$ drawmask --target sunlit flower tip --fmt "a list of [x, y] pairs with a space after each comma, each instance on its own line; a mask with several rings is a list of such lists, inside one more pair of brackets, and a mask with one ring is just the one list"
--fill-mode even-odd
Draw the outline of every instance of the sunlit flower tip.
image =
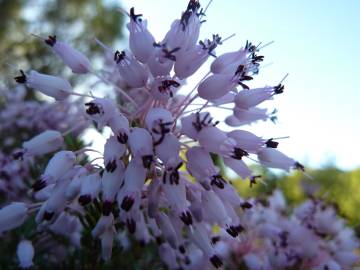
[[114, 60], [117, 64], [117, 68], [121, 76], [128, 85], [133, 88], [139, 88], [145, 86], [147, 82], [148, 77], [148, 73], [145, 69], [136, 59], [129, 51], [121, 51], [123, 52], [116, 51], [114, 56]]
[[161, 76], [156, 78], [155, 78], [153, 82], [151, 83], [150, 92], [151, 93], [153, 98], [156, 100], [166, 101], [173, 97], [176, 93], [177, 89], [180, 85], [180, 83], [169, 76]]
[[52, 47], [53, 52], [71, 69], [73, 73], [80, 74], [86, 74], [92, 70], [90, 61], [84, 54], [79, 51], [75, 49], [65, 42], [57, 41], [56, 36], [49, 36], [45, 41], [45, 43]]
[[157, 215], [156, 220], [158, 225], [165, 239], [170, 245], [173, 249], [177, 249], [178, 247], [178, 242], [177, 235], [173, 226], [168, 216], [164, 213], [161, 212]]
[[26, 204], [21, 202], [12, 202], [12, 203], [0, 209], [0, 234], [1, 234], [6, 231], [16, 228], [23, 224], [27, 217], [27, 214], [28, 208]]
[[113, 214], [110, 214], [106, 216], [102, 215], [96, 224], [96, 225], [92, 231], [91, 232], [91, 233], [94, 238], [99, 236], [104, 233], [107, 229], [112, 227], [114, 223], [114, 219]]
[[236, 77], [232, 74], [214, 74], [205, 79], [199, 86], [198, 89], [198, 93], [200, 97], [206, 100], [211, 101], [218, 99], [225, 95], [231, 90], [236, 87], [238, 82], [237, 81]]
[[59, 149], [63, 144], [64, 141], [62, 136], [60, 132], [53, 130], [48, 130], [41, 133], [29, 140], [23, 143], [23, 148], [25, 153], [27, 154], [36, 156], [37, 155], [41, 155], [49, 153]]
[[242, 49], [239, 50], [234, 52], [225, 53], [217, 57], [212, 63], [210, 69], [212, 73], [217, 74], [221, 74], [219, 73], [226, 74], [233, 74], [238, 66], [241, 64], [245, 64], [246, 62], [246, 50]]
[[141, 128], [132, 128], [130, 131], [128, 142], [131, 152], [135, 157], [138, 157], [142, 159], [143, 167], [149, 169], [153, 161], [153, 143], [151, 134], [145, 129]]
[[[228, 133], [227, 132], [228, 137], [229, 137], [233, 138], [236, 142], [236, 147], [240, 148], [252, 153], [256, 153], [265, 145], [267, 141], [264, 139], [255, 135], [250, 132], [243, 130], [235, 130]], [[271, 144], [271, 142], [268, 143]]]
[[33, 265], [34, 249], [34, 248], [31, 241], [27, 240], [21, 240], [17, 246], [17, 251], [16, 251], [18, 262], [19, 260], [19, 267], [22, 268], [29, 268]]
[[129, 125], [129, 121], [123, 114], [119, 113], [118, 113], [115, 115], [110, 119], [108, 124], [116, 137], [119, 143], [124, 144], [126, 144], [128, 140], [129, 132], [130, 134]]
[[97, 98], [87, 103], [85, 103], [86, 108], [86, 112], [90, 119], [96, 122], [98, 126], [98, 128], [102, 128], [106, 125], [108, 125], [110, 121], [114, 117], [118, 115], [118, 111], [116, 106], [113, 100], [108, 98]]
[[57, 100], [63, 100], [67, 98], [71, 94], [72, 90], [70, 83], [66, 80], [62, 78], [50, 75], [39, 73], [37, 71], [31, 70], [29, 74], [25, 74], [21, 69], [21, 76], [15, 77], [15, 80], [19, 83], [24, 83], [30, 88], [37, 90], [46, 95], [52, 97]]
[[282, 169], [288, 171], [292, 168], [299, 169], [303, 170], [304, 168], [301, 164], [297, 162], [293, 159], [288, 157], [284, 154], [277, 150], [273, 148], [265, 148], [258, 152], [258, 157], [260, 164], [266, 167]]
[[221, 37], [218, 35], [213, 35], [212, 40], [207, 39], [204, 41], [200, 41], [200, 44], [189, 50], [183, 52], [179, 54], [179, 56], [176, 61], [174, 68], [176, 76], [180, 79], [184, 79], [193, 75], [207, 60], [210, 55], [215, 57], [214, 51], [217, 45], [221, 44]]
[[130, 10], [130, 21], [127, 25], [130, 34], [129, 39], [129, 45], [132, 52], [135, 56], [140, 62], [145, 63], [153, 53], [154, 51], [153, 43], [156, 42], [154, 38], [147, 28], [147, 21], [142, 19], [142, 14], [135, 14], [133, 6]]
[[93, 174], [89, 175], [85, 178], [84, 178], [82, 182], [79, 196], [78, 201], [80, 205], [84, 206], [93, 201], [97, 196], [100, 191], [101, 187], [101, 178], [98, 172]]

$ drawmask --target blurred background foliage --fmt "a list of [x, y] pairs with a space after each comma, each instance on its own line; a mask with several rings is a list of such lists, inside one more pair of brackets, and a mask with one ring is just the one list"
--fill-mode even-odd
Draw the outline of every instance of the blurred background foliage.
[[49, 47], [39, 39], [30, 34], [34, 34], [43, 37], [50, 35], [56, 35], [59, 40], [63, 40], [68, 42], [88, 56], [93, 62], [102, 50], [95, 42], [95, 38], [97, 38], [106, 44], [112, 45], [122, 38], [122, 34], [124, 17], [118, 10], [120, 2], [99, 0], [0, 0], [0, 53], [1, 57], [0, 68], [0, 86], [3, 84], [8, 85], [16, 70], [9, 68], [8, 64], [16, 66], [17, 69], [22, 69], [26, 70], [33, 69], [45, 73], [60, 75], [65, 73], [72, 81], [83, 78], [80, 76], [73, 76], [52, 53]]

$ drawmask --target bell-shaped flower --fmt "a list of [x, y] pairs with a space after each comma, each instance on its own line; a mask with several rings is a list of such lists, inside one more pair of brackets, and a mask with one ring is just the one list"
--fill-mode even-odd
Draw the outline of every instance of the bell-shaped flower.
[[254, 107], [247, 109], [243, 109], [235, 106], [234, 111], [234, 116], [237, 118], [238, 122], [237, 121], [237, 126], [251, 124], [260, 120], [265, 121], [270, 118], [271, 120], [272, 118], [271, 114], [269, 114], [267, 109], [265, 108], [260, 108]]
[[178, 247], [178, 242], [177, 235], [168, 215], [162, 212], [161, 212], [156, 216], [156, 220], [159, 228], [161, 230], [162, 234], [167, 242], [168, 242], [173, 249], [177, 249]]
[[75, 168], [78, 167], [78, 171], [74, 177], [72, 179], [67, 188], [66, 193], [65, 195], [68, 200], [71, 200], [75, 198], [79, 193], [81, 188], [82, 182], [87, 176], [89, 172], [90, 171], [86, 168], [81, 166], [75, 166]]
[[150, 92], [155, 100], [158, 100], [166, 102], [167, 101], [174, 96], [177, 90], [177, 89], [180, 85], [180, 83], [173, 79], [169, 76], [160, 76], [155, 78], [150, 87]]
[[171, 131], [174, 124], [173, 116], [172, 116], [171, 112], [165, 109], [161, 108], [153, 108], [151, 109], [150, 109], [145, 118], [145, 124], [148, 130], [152, 135], [154, 140], [154, 144], [155, 146], [161, 143], [164, 139], [165, 135]]
[[64, 140], [60, 132], [53, 130], [48, 130], [41, 133], [29, 140], [23, 143], [23, 148], [25, 153], [30, 155], [34, 155], [34, 156], [47, 154], [59, 149], [63, 144]]
[[28, 215], [27, 213], [28, 211], [28, 207], [25, 203], [19, 202], [12, 202], [12, 203], [8, 205], [1, 208], [0, 211], [0, 234], [1, 234], [6, 231], [16, 228], [22, 225], [26, 219]]
[[103, 205], [103, 214], [106, 215], [110, 214], [115, 197], [123, 181], [125, 171], [125, 167], [122, 161], [116, 159], [112, 164], [111, 170], [105, 170], [102, 176], [102, 192], [103, 198], [102, 198], [104, 202]]
[[208, 191], [203, 189], [201, 199], [203, 210], [204, 208], [205, 218], [207, 219], [212, 223], [223, 225], [230, 224], [232, 219], [228, 216], [224, 206], [219, 197], [217, 196], [215, 192], [211, 190]]
[[238, 81], [237, 77], [232, 74], [213, 74], [207, 78], [199, 85], [198, 89], [198, 93], [200, 97], [206, 100], [211, 101], [218, 99], [222, 97], [228, 93], [231, 90], [237, 86], [238, 82]]
[[18, 243], [16, 252], [18, 261], [19, 261], [19, 267], [22, 268], [29, 268], [33, 265], [34, 249], [34, 248], [31, 241], [27, 240], [23, 240]]
[[113, 242], [115, 235], [116, 232], [114, 227], [110, 227], [100, 236], [101, 244], [101, 258], [106, 262], [110, 260], [111, 258], [112, 252]]
[[260, 151], [257, 154], [260, 164], [266, 167], [273, 168], [284, 169], [282, 170], [288, 171], [292, 168], [303, 170], [304, 168], [301, 164], [277, 150], [273, 148], [265, 148]]
[[213, 123], [213, 119], [210, 114], [210, 113], [206, 112], [197, 112], [181, 118], [181, 133], [184, 134], [192, 139], [197, 140], [198, 133], [204, 128], [210, 126], [215, 126], [219, 123], [217, 121]]
[[252, 153], [256, 153], [266, 144], [266, 140], [253, 134], [252, 133], [245, 130], [236, 130], [229, 132], [227, 135], [232, 138], [236, 141], [236, 146], [247, 151], [248, 152]]
[[130, 131], [128, 142], [131, 152], [132, 153], [134, 157], [138, 157], [142, 159], [143, 165], [144, 167], [149, 169], [153, 161], [153, 143], [151, 134], [145, 129], [143, 128], [132, 128]]
[[119, 112], [113, 116], [108, 122], [108, 124], [119, 142], [122, 144], [126, 144], [127, 142], [130, 131], [129, 128], [129, 121], [124, 115]]
[[247, 60], [247, 55], [246, 57], [247, 52], [245, 49], [241, 48], [240, 50], [232, 52], [225, 53], [217, 57], [212, 63], [210, 69], [212, 73], [217, 74], [233, 74], [238, 66], [242, 64], [245, 64]]
[[148, 73], [145, 69], [136, 59], [133, 54], [128, 51], [121, 51], [123, 52], [116, 51], [114, 59], [117, 64], [117, 68], [121, 76], [128, 85], [133, 88], [139, 88], [145, 86], [147, 82], [148, 77]]
[[39, 91], [45, 95], [52, 97], [57, 100], [63, 100], [67, 98], [72, 92], [72, 87], [68, 81], [62, 78], [37, 72], [38, 71], [31, 70], [28, 75], [21, 71], [21, 76], [15, 77], [15, 80], [19, 83], [25, 83], [27, 87], [32, 88]]
[[108, 214], [110, 215], [102, 215], [96, 224], [96, 225], [92, 231], [91, 232], [91, 233], [94, 238], [97, 237], [98, 237], [104, 233], [107, 229], [111, 228], [114, 224], [114, 218], [113, 214]]
[[137, 221], [137, 228], [135, 232], [135, 239], [140, 242], [140, 244], [144, 245], [149, 243], [152, 239], [152, 237], [149, 232], [143, 213], [141, 213], [140, 215], [140, 219], [141, 220]]
[[155, 40], [154, 38], [147, 28], [147, 21], [141, 19], [142, 15], [138, 13], [138, 15], [134, 13], [134, 8], [130, 8], [130, 21], [127, 25], [129, 32], [129, 45], [132, 52], [139, 61], [143, 63], [146, 63], [151, 55], [153, 54], [154, 50], [153, 43], [154, 45]]
[[[106, 125], [109, 125], [111, 120], [114, 121], [116, 120], [113, 118], [119, 115], [116, 105], [112, 99], [108, 98], [97, 98], [89, 102], [85, 103], [86, 108], [86, 112], [90, 119], [96, 122], [98, 127], [98, 128], [102, 128]], [[112, 122], [113, 126], [114, 125], [116, 124]]]
[[124, 154], [126, 150], [126, 146], [123, 144], [119, 143], [119, 142], [115, 136], [111, 136], [106, 142], [104, 148], [104, 160], [105, 170], [109, 172], [113, 172], [116, 168], [117, 163]]
[[206, 39], [205, 41], [201, 41], [200, 44], [186, 51], [182, 51], [176, 61], [174, 68], [176, 76], [180, 79], [184, 79], [193, 75], [207, 60], [210, 55], [214, 56], [214, 51], [218, 44], [221, 44], [221, 38], [217, 35], [213, 35], [213, 40]]
[[169, 269], [178, 269], [179, 267], [179, 263], [178, 265], [176, 254], [173, 248], [167, 243], [163, 243], [159, 246], [158, 250], [160, 257], [160, 258], [165, 264], [168, 268]]
[[139, 206], [140, 204], [141, 194], [142, 188], [144, 185], [146, 177], [146, 169], [143, 165], [141, 159], [134, 157], [130, 162], [126, 168], [124, 178], [124, 185], [119, 192], [117, 197], [118, 203], [120, 208], [128, 212], [134, 205]]
[[52, 47], [53, 52], [71, 69], [73, 73], [80, 74], [86, 74], [92, 70], [91, 64], [88, 58], [84, 54], [70, 46], [69, 44], [65, 42], [57, 41], [56, 36], [49, 36], [45, 41], [45, 43]]
[[283, 92], [284, 87], [281, 85], [279, 85], [275, 87], [266, 87], [240, 91], [236, 96], [234, 100], [237, 107], [244, 109], [248, 109], [252, 107], [256, 106], [263, 102], [267, 100], [273, 99], [274, 94], [279, 94]]
[[34, 183], [32, 187], [36, 191], [40, 190], [50, 183], [54, 183], [62, 177], [64, 173], [70, 171], [74, 166], [76, 159], [76, 157], [74, 153], [70, 151], [59, 151], [51, 158], [46, 167], [45, 171], [42, 175], [40, 180], [38, 180]]
[[80, 204], [84, 206], [85, 205], [89, 203], [95, 199], [100, 191], [101, 185], [101, 178], [99, 174], [100, 173], [94, 173], [89, 175], [85, 178], [82, 180], [81, 187], [78, 200]]
[[227, 166], [239, 175], [243, 179], [249, 178], [252, 176], [252, 172], [243, 160], [231, 158], [225, 158], [223, 159], [226, 166]]
[[169, 76], [170, 72], [171, 71], [174, 64], [174, 61], [176, 61], [176, 56], [173, 54], [179, 50], [179, 48], [168, 49], [168, 47], [164, 44], [158, 44], [154, 43], [154, 52], [149, 59], [147, 64], [151, 73], [154, 77], [163, 76]]

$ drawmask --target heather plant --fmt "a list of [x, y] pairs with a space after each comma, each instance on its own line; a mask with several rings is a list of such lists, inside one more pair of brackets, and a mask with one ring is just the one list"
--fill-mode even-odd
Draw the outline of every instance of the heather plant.
[[[359, 260], [354, 251], [358, 244], [351, 229], [346, 228], [343, 221], [336, 216], [334, 210], [314, 201], [307, 202], [290, 214], [285, 215], [286, 205], [280, 192], [268, 199], [269, 206], [257, 199], [244, 200], [230, 182], [223, 176], [220, 164], [231, 169], [252, 186], [263, 180], [247, 166], [252, 160], [267, 168], [305, 171], [304, 165], [277, 150], [280, 138], [264, 138], [239, 128], [260, 121], [275, 120], [275, 112], [258, 106], [284, 92], [283, 80], [273, 86], [251, 87], [252, 80], [261, 71], [261, 64], [264, 58], [260, 53], [262, 46], [247, 42], [236, 51], [217, 55], [216, 48], [229, 40], [216, 34], [207, 39], [199, 40], [200, 32], [208, 6], [202, 9], [198, 0], [190, 0], [180, 17], [173, 22], [164, 38], [158, 41], [147, 28], [147, 21], [132, 8], [128, 14], [129, 48], [119, 52], [97, 39], [97, 44], [104, 50], [104, 64], [102, 70], [95, 70], [89, 58], [56, 35], [51, 35], [39, 41], [39, 46], [47, 46], [75, 75], [94, 75], [99, 80], [94, 88], [104, 84], [113, 89], [116, 97], [100, 96], [101, 92], [93, 89], [87, 93], [75, 92], [69, 81], [64, 78], [31, 70], [21, 70], [15, 78], [17, 83], [40, 92], [54, 100], [53, 105], [69, 103], [78, 109], [68, 131], [50, 127], [24, 142], [14, 156], [19, 159], [50, 157], [40, 176], [32, 182], [28, 192], [32, 200], [19, 200], [10, 202], [0, 209], [0, 232], [6, 236], [7, 232], [33, 222], [33, 239], [19, 239], [17, 250], [19, 266], [25, 268], [32, 265], [39, 247], [50, 247], [46, 251], [49, 262], [63, 262], [64, 268], [95, 268], [120, 265], [111, 259], [121, 252], [130, 254], [141, 245], [149, 247], [157, 246], [159, 257], [168, 269], [207, 269], [231, 267], [234, 261], [228, 257], [235, 253], [235, 264], [243, 262], [250, 269], [284, 269], [290, 267], [307, 267], [311, 269], [350, 269]], [[64, 135], [87, 125], [90, 120], [93, 124], [92, 129], [109, 131], [103, 150], [87, 147], [72, 149], [64, 147]], [[211, 61], [210, 70], [194, 85], [187, 85], [186, 80], [192, 76], [196, 77], [207, 61]], [[219, 119], [213, 112], [214, 107], [230, 113], [224, 119]], [[96, 159], [84, 158], [86, 153], [96, 153]], [[82, 256], [91, 257], [93, 264], [84, 263]], [[69, 109], [59, 114], [68, 120]], [[306, 246], [309, 242], [313, 243], [310, 249]], [[158, 264], [150, 259], [148, 263]]]

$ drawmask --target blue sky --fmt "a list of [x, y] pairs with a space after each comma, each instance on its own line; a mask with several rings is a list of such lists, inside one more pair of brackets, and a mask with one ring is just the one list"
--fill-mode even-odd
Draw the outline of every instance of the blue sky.
[[[289, 135], [290, 139], [281, 142], [280, 150], [311, 166], [321, 167], [331, 162], [346, 170], [360, 166], [360, 93], [358, 80], [360, 76], [359, 62], [360, 58], [360, 1], [352, 0], [343, 1], [321, 0], [314, 1], [308, 0], [289, 1], [285, 0], [259, 0], [255, 1], [231, 0], [214, 0], [208, 10], [207, 21], [202, 28], [201, 38], [205, 38], [216, 32], [225, 37], [236, 32], [236, 36], [217, 50], [217, 54], [228, 51], [239, 49], [247, 39], [256, 43], [274, 41], [272, 45], [264, 48], [265, 62], [273, 64], [263, 69], [257, 80], [259, 84], [275, 84], [287, 73], [291, 74], [285, 81], [286, 93], [267, 103], [269, 108], [278, 108], [279, 123], [275, 125], [271, 123], [255, 125], [249, 129], [258, 135], [275, 136]], [[123, 5], [128, 8], [134, 5], [136, 12], [143, 14], [148, 21], [149, 28], [157, 40], [161, 40], [169, 28], [172, 21], [180, 16], [187, 3], [185, 0], [124, 0]], [[208, 1], [201, 1], [202, 5], [206, 5]]]

